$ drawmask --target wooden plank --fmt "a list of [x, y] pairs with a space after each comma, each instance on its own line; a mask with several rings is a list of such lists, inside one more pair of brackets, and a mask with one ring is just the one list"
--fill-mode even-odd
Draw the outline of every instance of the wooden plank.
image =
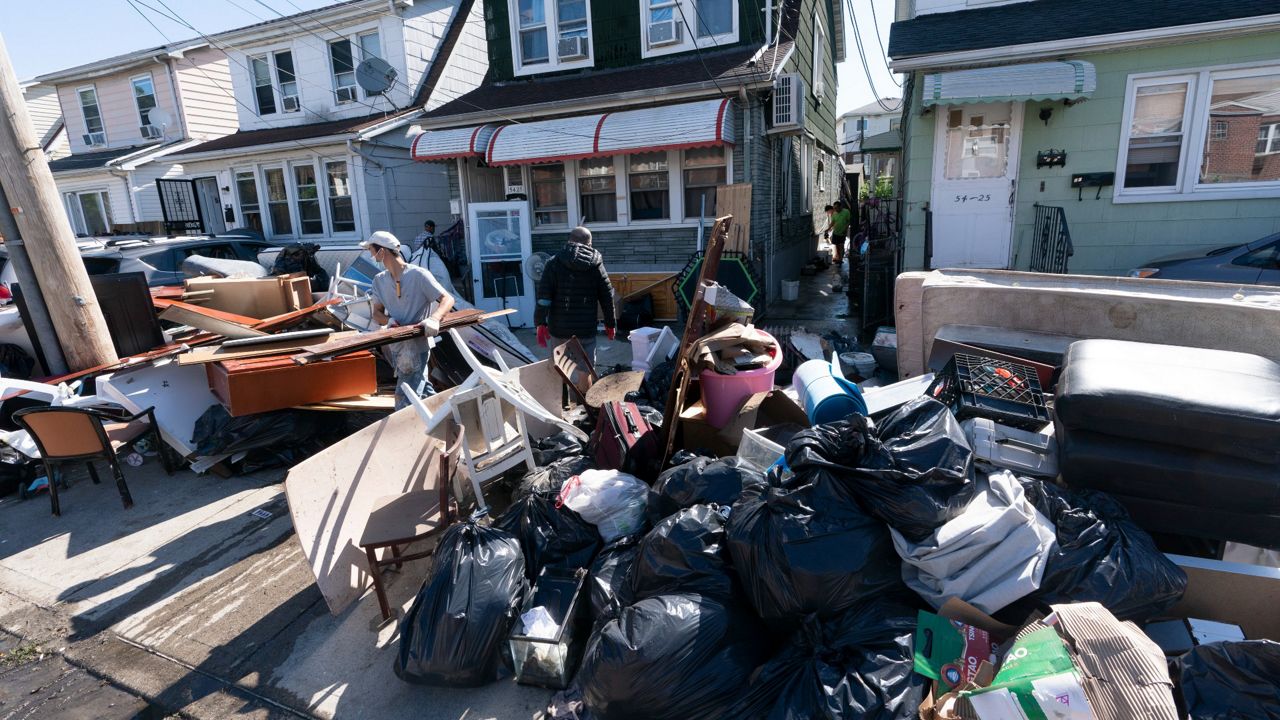
[[159, 315], [160, 319], [169, 321], [232, 338], [242, 338], [260, 336], [269, 334], [251, 327], [261, 321], [256, 319], [201, 307], [177, 301], [152, 300], [155, 304], [168, 303]]
[[393, 411], [395, 404], [395, 395], [371, 395], [367, 394], [348, 398], [343, 398], [305, 405], [298, 406], [299, 409], [308, 409], [326, 411]]
[[[360, 334], [347, 340], [329, 344], [322, 349], [299, 354], [293, 359], [299, 364], [303, 364], [331, 359], [340, 355], [361, 350], [368, 350], [385, 345], [417, 337], [423, 334], [423, 328], [419, 325], [396, 327]], [[476, 309], [467, 309], [448, 313], [441, 323], [441, 332], [448, 330], [473, 325], [493, 318], [515, 313], [515, 308], [486, 313]]]
[[733, 252], [750, 253], [751, 210], [752, 204], [752, 186], [749, 182], [722, 186], [717, 187], [716, 211], [719, 216], [732, 216], [734, 221], [729, 230], [724, 250]]
[[300, 309], [265, 319], [254, 325], [254, 329], [269, 333], [275, 332], [300, 323], [309, 318], [316, 313], [325, 308], [342, 302], [341, 298], [332, 298]]
[[609, 277], [614, 287], [619, 311], [623, 302], [647, 293], [652, 295], [654, 302], [654, 314], [655, 322], [673, 322], [679, 317], [679, 309], [676, 303], [673, 288], [679, 273], [662, 272], [656, 273], [625, 273], [610, 273]]
[[189, 365], [283, 354], [302, 351], [308, 348], [318, 348], [330, 342], [339, 341], [358, 334], [354, 330], [321, 337], [287, 339], [258, 346], [239, 348], [227, 348], [221, 345], [195, 348], [190, 352], [180, 356], [178, 361], [180, 365]]

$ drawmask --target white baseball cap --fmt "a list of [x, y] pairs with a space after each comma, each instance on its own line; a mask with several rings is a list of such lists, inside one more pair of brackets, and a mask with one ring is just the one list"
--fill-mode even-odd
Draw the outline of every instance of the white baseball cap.
[[387, 231], [376, 231], [369, 236], [368, 240], [361, 243], [361, 247], [367, 250], [374, 246], [382, 247], [398, 253], [401, 247], [400, 241], [391, 233]]

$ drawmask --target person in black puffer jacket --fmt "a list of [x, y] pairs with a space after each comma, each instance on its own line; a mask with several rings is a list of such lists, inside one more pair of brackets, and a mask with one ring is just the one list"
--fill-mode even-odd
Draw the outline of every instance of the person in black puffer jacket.
[[556, 345], [576, 336], [593, 363], [597, 328], [597, 305], [603, 312], [606, 336], [612, 341], [615, 335], [616, 319], [613, 289], [603, 262], [602, 254], [591, 246], [591, 233], [587, 228], [579, 226], [570, 231], [568, 244], [547, 263], [538, 286], [535, 316], [538, 344], [545, 348], [552, 339]]

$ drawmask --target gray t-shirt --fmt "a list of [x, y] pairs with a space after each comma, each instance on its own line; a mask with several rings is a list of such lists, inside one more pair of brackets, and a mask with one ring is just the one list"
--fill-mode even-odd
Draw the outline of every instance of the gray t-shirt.
[[444, 294], [444, 290], [432, 275], [420, 266], [408, 265], [401, 276], [398, 289], [395, 280], [388, 271], [381, 272], [373, 279], [372, 294], [375, 300], [384, 306], [386, 315], [398, 324], [403, 326], [412, 325], [420, 322], [428, 316], [432, 303], [439, 301]]

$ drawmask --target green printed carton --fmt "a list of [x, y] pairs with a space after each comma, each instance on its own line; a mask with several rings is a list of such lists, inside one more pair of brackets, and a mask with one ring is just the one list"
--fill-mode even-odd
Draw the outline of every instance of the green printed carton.
[[1048, 626], [1020, 634], [1009, 648], [992, 683], [981, 689], [962, 690], [959, 696], [969, 702], [980, 720], [1094, 720], [1094, 715], [1087, 700], [1078, 671], [1066, 646], [1056, 630]]

